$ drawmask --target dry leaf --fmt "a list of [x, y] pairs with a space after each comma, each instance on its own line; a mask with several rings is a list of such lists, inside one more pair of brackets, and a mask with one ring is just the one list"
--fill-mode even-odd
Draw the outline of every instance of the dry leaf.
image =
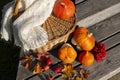
[[23, 60], [21, 60], [21, 62], [25, 67], [26, 68], [28, 69], [29, 68], [32, 61], [32, 57], [27, 55], [26, 54]]
[[66, 64], [65, 66], [64, 64], [62, 71], [61, 69], [62, 77], [66, 78], [65, 77], [73, 76], [71, 75], [75, 73], [75, 71], [72, 66], [72, 64]]
[[40, 64], [41, 63], [37, 63], [35, 67], [34, 66], [33, 74], [38, 74], [44, 70], [42, 68]]

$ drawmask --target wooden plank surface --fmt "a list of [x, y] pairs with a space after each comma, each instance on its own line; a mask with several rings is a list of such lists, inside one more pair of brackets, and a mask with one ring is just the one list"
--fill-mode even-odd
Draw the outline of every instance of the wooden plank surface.
[[89, 28], [90, 31], [93, 32], [94, 35], [96, 40], [99, 41], [103, 40], [110, 36], [115, 34], [116, 33], [120, 31], [120, 26], [119, 28], [120, 22], [120, 13], [108, 19], [94, 25]]
[[[106, 43], [107, 49], [109, 49], [113, 46], [114, 46], [120, 42], [119, 35], [120, 35], [119, 30], [120, 32], [120, 27], [117, 27], [120, 25], [119, 20], [120, 22], [120, 14], [119, 14], [117, 15], [116, 15], [108, 19], [103, 21], [88, 28], [91, 32], [93, 32], [94, 35], [96, 40], [99, 41], [104, 41], [105, 45]], [[92, 6], [93, 2], [91, 2], [87, 3], [89, 2], [85, 3], [79, 4], [75, 7], [77, 7], [77, 19], [80, 20], [83, 18], [84, 18], [94, 13], [101, 8], [97, 7], [99, 8], [95, 8], [94, 9], [95, 5]], [[23, 67], [19, 66], [18, 75], [22, 75], [20, 76], [16, 76], [18, 77], [17, 80], [20, 80], [24, 78], [27, 78], [33, 74], [31, 72], [26, 70], [24, 73], [24, 69], [25, 70]], [[48, 70], [50, 71], [46, 71], [41, 74], [30, 78], [32, 80], [43, 80], [43, 79], [45, 80], [46, 77], [45, 76], [49, 74], [49, 73], [54, 76], [56, 75], [57, 76], [53, 71], [52, 69]], [[50, 51], [51, 56], [53, 63], [51, 68], [55, 65], [58, 63], [61, 63], [61, 60], [58, 59], [57, 54], [57, 50], [52, 50], [54, 51]], [[73, 63], [76, 66], [80, 64], [77, 60]], [[98, 65], [97, 64], [97, 63], [91, 68], [90, 66], [90, 71], [92, 68], [93, 72], [94, 70], [93, 68]], [[94, 76], [96, 72], [95, 72], [90, 76]], [[114, 4], [117, 3], [118, 0], [117, 1], [116, 0]], [[116, 49], [118, 49], [119, 46], [115, 48]], [[61, 80], [61, 78], [58, 78], [58, 80]], [[92, 77], [89, 79], [92, 80]], [[111, 48], [111, 52], [113, 51]], [[106, 72], [104, 75], [107, 74]], [[117, 52], [112, 52], [115, 53]], [[113, 35], [115, 36], [112, 36]]]
[[120, 43], [120, 32], [117, 33], [111, 37], [110, 37], [104, 41], [103, 42], [107, 47], [107, 49], [109, 49]]
[[[117, 15], [112, 17], [106, 20], [99, 23], [88, 28], [91, 32], [93, 32], [94, 35], [96, 40], [98, 41], [102, 41], [103, 39], [103, 43], [107, 46], [107, 49], [109, 49], [114, 46], [118, 44], [119, 42], [120, 44], [120, 32], [119, 34], [120, 30], [120, 27], [118, 27], [119, 23], [118, 24], [119, 20], [118, 16], [120, 16], [119, 14]], [[50, 51], [51, 56], [53, 63], [53, 65], [52, 66], [60, 62], [62, 62], [58, 59], [57, 54], [57, 50], [52, 50], [54, 51]], [[54, 75], [59, 76], [55, 74], [51, 68], [49, 71], [46, 71], [42, 74], [38, 75], [32, 78], [36, 79], [40, 78], [41, 76], [45, 77], [44, 76], [50, 73], [52, 76], [56, 76]], [[75, 66], [76, 66], [80, 64], [77, 60], [73, 63]], [[24, 79], [25, 78], [27, 77], [25, 76], [24, 76], [26, 73], [24, 75], [24, 71], [23, 73], [22, 71]], [[32, 73], [28, 75], [27, 75], [28, 77], [32, 75]], [[96, 66], [91, 67], [93, 68], [98, 65], [94, 64]], [[61, 80], [61, 78], [58, 78], [58, 80]], [[91, 71], [91, 68], [90, 69]]]
[[[111, 77], [107, 77], [107, 74], [108, 75], [118, 68], [120, 67], [120, 62], [119, 64], [120, 60], [120, 57], [119, 59], [120, 55], [120, 45], [119, 45], [115, 47], [114, 48], [109, 50], [108, 52], [107, 50], [107, 54], [106, 59], [105, 58], [102, 62], [96, 63], [94, 63], [91, 67], [87, 68], [91, 70], [91, 74], [89, 78], [87, 79], [90, 80], [94, 80], [92, 79], [97, 80], [106, 80]], [[102, 79], [105, 75], [106, 77], [107, 78]], [[115, 75], [115, 73], [111, 75], [111, 76]]]
[[120, 73], [116, 74], [115, 76], [113, 76], [109, 79], [107, 80], [120, 80]]
[[120, 2], [120, 0], [86, 0], [86, 1], [80, 4], [77, 4], [76, 7], [77, 21], [79, 21], [87, 17], [99, 12], [105, 9], [110, 7], [111, 6], [112, 6]]
[[86, 1], [88, 0], [75, 0], [75, 4], [79, 4]]
[[[115, 21], [117, 21], [115, 20], [116, 18], [114, 18], [114, 17], [116, 17], [116, 16], [114, 16], [113, 17], [106, 20], [97, 24], [92, 26], [92, 27], [89, 27], [89, 30], [95, 34], [95, 38], [96, 40], [101, 41], [101, 40], [104, 40], [103, 42], [107, 46], [107, 49], [110, 49], [112, 47], [120, 43], [120, 33], [118, 31], [120, 31], [119, 27], [116, 27], [117, 28], [113, 27], [113, 25], [114, 23], [111, 23], [110, 20], [112, 19], [113, 21], [115, 20]], [[117, 25], [114, 25], [114, 26], [117, 26]], [[104, 32], [107, 32], [104, 34]], [[78, 62], [79, 64], [81, 63]], [[113, 18], [115, 19], [113, 20]], [[114, 30], [113, 28], [115, 28]], [[118, 32], [117, 34], [116, 32]], [[104, 40], [105, 38], [106, 40]], [[59, 77], [58, 80], [59, 80]], [[119, 14], [117, 16], [118, 16]], [[120, 21], [118, 20], [118, 21]], [[104, 30], [102, 31], [102, 30]], [[118, 25], [119, 25], [119, 24]], [[116, 33], [116, 34], [115, 33]], [[114, 34], [114, 35], [113, 35]], [[112, 35], [112, 36], [111, 35]], [[107, 39], [106, 39], [107, 38]], [[77, 61], [76, 62], [77, 62]], [[78, 65], [78, 64], [77, 64]], [[51, 71], [52, 71], [52, 70]]]
[[[107, 79], [103, 79], [103, 80], [107, 80], [108, 78], [111, 78], [106, 76], [110, 74], [108, 73], [111, 72], [111, 73], [118, 68], [119, 68], [119, 67], [114, 60], [114, 57], [116, 61], [117, 59], [119, 63], [120, 59], [119, 56], [120, 58], [120, 33], [117, 33], [117, 34], [102, 42], [103, 43], [106, 45], [107, 52], [107, 56], [103, 61], [98, 63], [96, 62], [95, 61], [93, 65], [88, 67], [82, 66], [81, 65], [78, 67], [76, 68], [83, 67], [84, 67], [90, 70], [91, 71], [90, 78], [89, 76], [88, 80], [94, 80], [92, 79], [97, 80], [104, 78], [103, 77], [107, 78]], [[115, 68], [110, 68], [113, 66], [108, 65], [108, 63], [115, 66], [113, 67]], [[62, 80], [62, 78], [57, 78], [59, 79], [55, 79], [58, 80]], [[109, 71], [105, 69], [108, 67], [108, 69], [111, 69]], [[117, 74], [117, 73], [118, 72], [114, 73], [114, 75]], [[114, 51], [115, 50], [117, 51]], [[119, 64], [120, 66], [120, 63]]]
[[33, 75], [32, 72], [31, 72], [23, 66], [20, 64], [19, 64], [18, 68], [19, 68], [17, 73], [17, 77], [16, 80], [23, 80], [29, 76], [32, 76]]

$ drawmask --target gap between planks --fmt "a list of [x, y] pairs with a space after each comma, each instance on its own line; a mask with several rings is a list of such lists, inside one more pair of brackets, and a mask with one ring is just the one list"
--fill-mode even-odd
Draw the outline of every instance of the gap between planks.
[[[104, 43], [106, 45], [107, 48], [106, 48], [106, 50], [108, 54], [107, 55], [110, 55], [110, 53], [109, 52], [112, 51], [112, 49], [116, 48], [116, 47], [119, 47], [120, 44], [120, 39], [119, 39], [120, 37], [118, 37], [120, 35], [120, 33], [117, 34], [115, 36], [110, 37], [108, 40], [106, 40], [101, 43]], [[105, 74], [105, 76], [101, 76], [100, 80], [106, 80], [111, 77], [110, 76], [112, 76], [118, 73], [118, 72], [120, 72], [119, 68], [117, 70], [119, 70], [119, 71], [116, 72], [116, 73], [115, 72], [116, 70], [113, 70], [113, 72], [111, 72], [110, 74]], [[74, 66], [75, 68], [81, 67], [81, 64], [78, 64], [78, 65]], [[98, 64], [96, 62], [91, 67]], [[114, 43], [113, 40], [116, 39]], [[89, 69], [89, 67], [85, 67]], [[59, 76], [58, 79], [55, 80], [59, 80]], [[95, 76], [94, 74], [92, 77]], [[90, 80], [92, 80], [91, 78]], [[96, 80], [98, 80], [97, 78]], [[97, 71], [97, 70], [94, 70]], [[113, 48], [111, 49], [111, 48]], [[108, 43], [109, 42], [109, 43]], [[116, 43], [115, 43], [116, 42]], [[105, 60], [106, 60], [106, 59]], [[58, 75], [57, 75], [58, 76]], [[89, 78], [88, 78], [89, 79]]]
[[96, 13], [92, 15], [77, 22], [77, 25], [82, 26], [89, 27], [93, 25], [106, 19], [110, 17], [119, 13], [120, 13], [120, 2], [108, 8]]
[[[96, 30], [96, 29], [94, 29], [94, 27], [89, 27], [90, 30], [92, 28], [93, 31], [92, 32], [96, 31], [96, 33], [95, 34], [100, 34], [99, 36], [101, 35], [102, 37], [106, 37], [107, 39], [104, 40], [104, 41], [102, 41], [107, 46], [107, 50], [114, 46], [120, 42], [119, 38], [120, 38], [119, 35], [120, 35], [120, 33], [118, 32], [118, 33], [112, 34], [113, 32], [117, 32], [117, 30], [119, 31], [119, 26], [118, 29], [116, 29], [114, 30], [112, 29], [113, 28], [113, 26], [110, 26], [109, 25], [104, 27], [104, 30], [108, 30], [109, 31], [109, 30], [112, 30], [113, 32], [111, 32], [109, 35], [107, 34], [105, 36], [102, 36], [102, 34], [100, 34], [101, 32], [98, 31], [101, 30], [101, 28], [103, 28], [103, 27], [100, 27]], [[51, 73], [52, 72], [53, 74], [52, 75], [55, 75], [52, 70], [49, 71]], [[80, 64], [80, 63], [73, 67], [79, 66]], [[44, 72], [44, 73], [48, 73], [48, 72]], [[100, 24], [105, 22], [102, 22]], [[110, 27], [107, 29], [107, 27]], [[60, 61], [60, 63], [63, 63]], [[58, 76], [57, 74], [56, 76]], [[98, 35], [95, 35], [98, 36]], [[98, 37], [95, 37], [98, 38]], [[57, 65], [57, 62], [56, 65]], [[108, 19], [107, 19], [108, 20]], [[105, 23], [106, 23], [106, 22]], [[115, 40], [115, 41], [114, 40]], [[114, 42], [113, 42], [114, 41]], [[117, 43], [118, 42], [118, 43]], [[56, 54], [56, 53], [55, 53]], [[40, 74], [39, 74], [40, 75]]]
[[[115, 35], [110, 37], [110, 38], [102, 42], [107, 46], [107, 51], [109, 51], [109, 49], [110, 49], [114, 46], [118, 45], [120, 42], [119, 37], [120, 33], [119, 33]], [[48, 71], [51, 73], [53, 74], [51, 75], [55, 75], [53, 71], [51, 70]], [[77, 68], [76, 66], [80, 66], [81, 64], [80, 63], [75, 66], [73, 66]], [[59, 75], [54, 76], [59, 79]], [[47, 71], [43, 73], [49, 73]], [[114, 40], [115, 38], [115, 42], [113, 42]], [[39, 73], [39, 75], [40, 75], [40, 74]]]
[[[119, 43], [120, 43], [119, 37], [120, 38], [119, 35], [120, 35], [120, 33], [119, 32], [109, 36], [105, 35], [109, 38], [105, 39], [104, 41], [102, 41], [107, 46], [107, 50]], [[51, 70], [44, 72], [46, 74], [46, 73], [49, 73], [49, 72], [52, 73], [52, 75], [55, 75], [54, 72]], [[80, 65], [80, 63], [73, 67], [79, 66]], [[59, 63], [63, 63], [61, 61]], [[109, 29], [111, 29], [110, 27]], [[100, 30], [99, 28], [98, 30]], [[57, 63], [55, 65], [57, 65]], [[40, 73], [39, 75], [41, 75]], [[57, 74], [56, 76], [58, 76]], [[92, 27], [89, 27], [92, 28]], [[98, 34], [100, 34], [98, 33]], [[117, 42], [119, 42], [117, 43]], [[94, 30], [94, 29], [93, 29]], [[101, 35], [102, 35], [102, 34]], [[104, 36], [103, 36], [104, 37]], [[115, 41], [114, 40], [115, 40]], [[113, 41], [114, 41], [114, 42]], [[58, 79], [59, 79], [59, 78]]]
[[[96, 13], [96, 14], [92, 15], [80, 21], [78, 21], [77, 25], [79, 25], [79, 26], [85, 26], [88, 27], [93, 25], [101, 21], [104, 20], [120, 12], [120, 8], [119, 7], [120, 7], [120, 3], [117, 4], [112, 6], [112, 7], [110, 7], [100, 12]], [[99, 17], [99, 16], [101, 16]], [[114, 10], [114, 11], [113, 11]], [[108, 13], [109, 13], [109, 14]], [[98, 17], [98, 18], [97, 17]], [[101, 18], [100, 17], [101, 17]]]

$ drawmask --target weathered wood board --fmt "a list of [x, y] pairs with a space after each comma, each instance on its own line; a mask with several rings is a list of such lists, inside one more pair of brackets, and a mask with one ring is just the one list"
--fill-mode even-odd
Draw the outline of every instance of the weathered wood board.
[[[113, 47], [116, 46], [115, 49], [117, 49], [120, 48], [118, 44], [120, 44], [120, 31], [119, 27], [115, 27], [117, 28], [113, 30], [114, 27], [111, 25], [114, 25], [109, 22], [109, 21], [115, 17], [117, 16], [113, 16], [113, 17], [106, 20], [90, 27], [89, 26], [89, 30], [95, 34], [96, 34], [95, 37], [97, 39], [99, 40], [97, 41], [102, 41], [107, 47], [108, 53], [107, 51], [108, 55], [108, 56], [112, 54], [109, 54], [109, 52], [113, 53], [111, 52], [115, 50], [111, 50], [115, 48]], [[97, 66], [97, 64], [101, 65], [99, 64], [101, 63], [107, 66], [109, 65], [107, 64], [105, 64], [107, 63], [103, 61], [103, 62], [97, 63], [96, 62], [93, 64], [94, 65], [88, 68], [89, 69], [92, 71], [93, 69], [94, 73], [92, 72], [93, 73], [90, 77], [90, 80], [95, 76], [96, 76], [97, 70], [98, 67], [101, 68], [101, 67]], [[42, 74], [43, 77], [45, 74], [49, 74], [49, 73], [53, 76], [55, 76], [55, 73], [51, 70], [44, 72], [44, 75]], [[100, 76], [95, 79], [96, 80], [108, 74], [109, 73], [105, 72], [104, 75], [98, 75]], [[56, 64], [56, 59], [58, 59], [60, 63], [60, 60], [56, 57], [54, 56], [52, 56], [53, 62], [55, 61]], [[103, 33], [105, 32], [100, 33], [102, 32], [99, 32], [103, 30], [105, 30], [106, 34]], [[80, 63], [76, 61], [75, 63], [77, 63], [76, 66], [80, 64]], [[55, 50], [54, 55], [57, 54], [57, 50], [56, 52]], [[56, 80], [61, 80], [61, 78], [57, 78]], [[116, 25], [115, 24], [117, 23], [115, 23], [114, 26], [118, 26], [120, 24]], [[115, 58], [112, 56], [110, 56], [110, 58]], [[114, 69], [111, 69], [111, 73], [112, 71]], [[41, 74], [38, 76], [41, 77]], [[112, 32], [109, 32], [107, 31], [111, 31]], [[118, 45], [118, 48], [117, 47], [116, 45]], [[115, 54], [117, 53], [112, 52]], [[119, 15], [118, 13], [117, 17]], [[101, 26], [102, 27], [99, 26], [100, 24]], [[113, 20], [114, 21], [116, 18]], [[108, 32], [109, 34], [106, 33]], [[96, 71], [95, 69], [96, 67]], [[38, 78], [37, 76], [36, 78]]]
[[[85, 0], [85, 1], [81, 3], [76, 5], [76, 11], [77, 17], [77, 21], [79, 21], [87, 17], [92, 15], [105, 9], [116, 4], [120, 2], [120, 0]], [[78, 1], [79, 1], [80, 0], [78, 0]]]
[[[88, 28], [94, 35], [96, 40], [98, 41], [102, 41], [107, 47], [108, 52], [107, 50], [108, 55], [107, 55], [106, 59], [99, 63], [97, 63], [95, 62], [91, 67], [87, 68], [90, 69], [91, 73], [90, 78], [87, 79], [92, 80], [93, 80], [94, 77], [94, 80], [97, 80], [101, 78], [111, 72], [118, 68], [120, 65], [118, 62], [113, 62], [116, 61], [118, 58], [118, 61], [120, 61], [118, 57], [117, 59], [117, 56], [120, 56], [119, 54], [120, 50], [119, 51], [120, 47], [120, 26], [119, 28], [120, 24], [120, 14], [118, 14], [108, 19], [94, 25]], [[50, 51], [50, 52], [53, 63], [50, 70], [46, 71], [41, 74], [35, 76], [31, 76], [33, 75], [30, 71], [26, 70], [23, 66], [19, 65], [18, 73], [17, 76], [17, 80], [22, 80], [24, 79], [29, 80], [27, 79], [32, 80], [46, 80], [46, 75], [52, 74], [50, 75], [55, 76], [59, 76], [55, 74], [52, 69], [54, 66], [55, 65], [62, 63], [61, 60], [58, 59], [57, 54], [57, 50], [54, 50]], [[81, 4], [76, 5], [77, 9], [77, 19], [80, 20], [92, 14], [101, 9], [104, 9], [100, 7], [95, 8], [95, 4], [93, 5], [92, 6], [93, 2], [85, 3], [84, 2]], [[77, 66], [81, 64], [76, 60], [73, 64], [75, 65], [73, 66]], [[105, 7], [109, 7], [113, 0], [112, 1]], [[118, 0], [117, 0], [113, 3], [115, 4], [116, 3], [120, 1]], [[56, 80], [62, 80], [61, 78], [57, 78]], [[112, 65], [114, 65], [114, 68], [112, 68]], [[116, 58], [114, 59], [111, 61], [112, 58]], [[106, 67], [101, 67], [101, 65], [104, 66]], [[100, 0], [97, 0], [99, 3]], [[89, 0], [87, 1], [92, 1], [90, 0]], [[92, 0], [94, 1], [96, 0], [94, 0]], [[102, 0], [100, 1], [104, 1]], [[79, 67], [81, 67], [80, 65]], [[105, 80], [104, 78], [103, 80]], [[114, 54], [116, 55], [113, 55]], [[107, 68], [108, 67], [110, 68]]]
[[[102, 41], [107, 47], [106, 49], [108, 50], [109, 49], [120, 43], [120, 27], [117, 26], [119, 26], [118, 22], [119, 23], [120, 20], [118, 16], [120, 16], [120, 14], [117, 15], [112, 17], [106, 20], [99, 23], [88, 28], [91, 32], [93, 32], [94, 35], [96, 40], [98, 41]], [[73, 64], [76, 66], [80, 64], [78, 61], [75, 61], [76, 64]], [[117, 22], [114, 24], [115, 23], [112, 23], [111, 18], [114, 22], [115, 21]], [[116, 24], [117, 24], [118, 25], [114, 25]]]
[[[120, 19], [119, 19], [118, 15], [119, 17], [120, 14], [117, 15], [112, 17], [104, 21], [90, 27], [89, 28], [90, 31], [93, 32], [94, 35], [96, 40], [100, 41], [104, 41], [102, 42], [107, 46], [107, 50], [110, 49], [116, 45], [120, 43], [120, 27], [118, 27], [119, 23], [118, 23]], [[52, 60], [53, 60], [53, 65], [58, 63], [61, 62], [58, 58], [57, 55], [57, 50], [53, 50], [55, 51], [50, 51]], [[29, 76], [28, 77], [32, 75], [32, 73], [28, 72], [30, 71], [24, 72], [25, 68], [24, 70], [22, 66], [22, 68], [21, 67], [19, 68], [23, 70], [18, 70], [21, 71], [20, 73], [23, 73], [22, 76], [19, 77], [18, 75], [18, 77], [18, 80], [23, 78], [23, 79], [28, 78], [25, 76]], [[50, 73], [52, 76], [56, 76], [54, 75], [58, 76], [53, 72], [53, 70], [48, 70], [50, 71], [45, 71], [42, 75], [43, 76], [46, 74]], [[41, 74], [39, 75], [38, 75], [34, 77], [30, 78], [31, 79], [33, 78], [37, 80], [38, 78], [39, 80], [41, 76]], [[76, 66], [80, 64], [78, 61], [75, 61], [74, 64]], [[89, 69], [92, 70], [91, 68], [95, 68], [93, 66]], [[20, 75], [19, 72], [18, 73], [19, 76]], [[100, 77], [103, 76], [102, 74]], [[96, 64], [98, 63], [93, 64], [96, 65]], [[92, 73], [91, 77], [93, 75]], [[57, 79], [59, 80], [59, 78]], [[115, 22], [112, 22], [113, 21]]]
[[[91, 71], [90, 78], [89, 76], [88, 80], [94, 80], [92, 79], [96, 80], [100, 80], [98, 79], [103, 80], [107, 80], [107, 79], [111, 77], [109, 76], [108, 76], [110, 72], [112, 73], [111, 76], [116, 74], [119, 72], [114, 72], [114, 70], [119, 69], [119, 66], [117, 65], [120, 65], [119, 60], [120, 62], [120, 57], [119, 59], [120, 55], [120, 33], [118, 33], [116, 34], [108, 39], [107, 39], [101, 42], [104, 43], [106, 45], [107, 55], [103, 61], [98, 63], [95, 61], [93, 65], [88, 67], [82, 66], [81, 65], [76, 68], [83, 67], [84, 67], [90, 70]], [[62, 80], [62, 78], [57, 78], [59, 79], [55, 79], [58, 80]], [[112, 65], [114, 65], [114, 69], [113, 66]], [[109, 64], [111, 65], [108, 65]], [[102, 79], [103, 78], [105, 79]]]
[[[19, 69], [17, 75], [18, 75], [16, 80], [23, 80], [29, 76], [32, 76], [33, 75], [32, 72], [31, 72], [23, 66], [20, 64], [19, 63], [19, 67], [18, 65]], [[22, 73], [21, 74], [21, 72], [22, 72]]]
[[88, 0], [74, 0], [75, 4], [79, 4], [86, 1]]
[[[106, 59], [105, 59], [101, 62], [93, 64], [92, 66], [87, 69], [90, 69], [92, 74], [90, 76], [88, 79], [89, 80], [94, 80], [92, 79], [97, 80], [106, 80], [112, 76], [118, 73], [117, 71], [117, 73], [113, 71], [118, 70], [120, 71], [119, 66], [120, 68], [120, 57], [119, 59], [120, 55], [120, 45], [119, 45], [115, 47], [114, 48], [109, 50], [108, 52], [107, 50], [107, 54]], [[111, 75], [111, 76], [108, 75], [112, 74]]]
[[119, 28], [120, 22], [120, 13], [108, 19], [94, 25], [89, 28], [90, 31], [93, 32], [94, 35], [96, 40], [99, 41], [103, 40], [110, 36], [116, 34], [114, 33], [120, 32], [120, 26]]

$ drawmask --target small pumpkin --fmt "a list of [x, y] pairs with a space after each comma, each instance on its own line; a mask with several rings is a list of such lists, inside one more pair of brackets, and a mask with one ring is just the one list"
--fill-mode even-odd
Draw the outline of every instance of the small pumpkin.
[[79, 54], [78, 59], [82, 65], [83, 63], [84, 66], [88, 66], [92, 65], [95, 59], [94, 60], [94, 56], [91, 52], [85, 51], [83, 51]]
[[66, 63], [70, 63], [74, 62], [77, 56], [77, 52], [75, 50], [71, 45], [66, 43], [66, 44], [63, 45], [58, 51], [58, 56], [62, 61]]
[[88, 51], [92, 50], [93, 49], [95, 45], [95, 41], [94, 37], [92, 33], [89, 33], [88, 29], [84, 27], [80, 27], [78, 28], [74, 31], [73, 38], [78, 46], [83, 50]]
[[75, 14], [75, 7], [74, 3], [70, 0], [57, 0], [54, 6], [53, 11], [54, 15], [62, 19], [67, 19], [71, 17]]

